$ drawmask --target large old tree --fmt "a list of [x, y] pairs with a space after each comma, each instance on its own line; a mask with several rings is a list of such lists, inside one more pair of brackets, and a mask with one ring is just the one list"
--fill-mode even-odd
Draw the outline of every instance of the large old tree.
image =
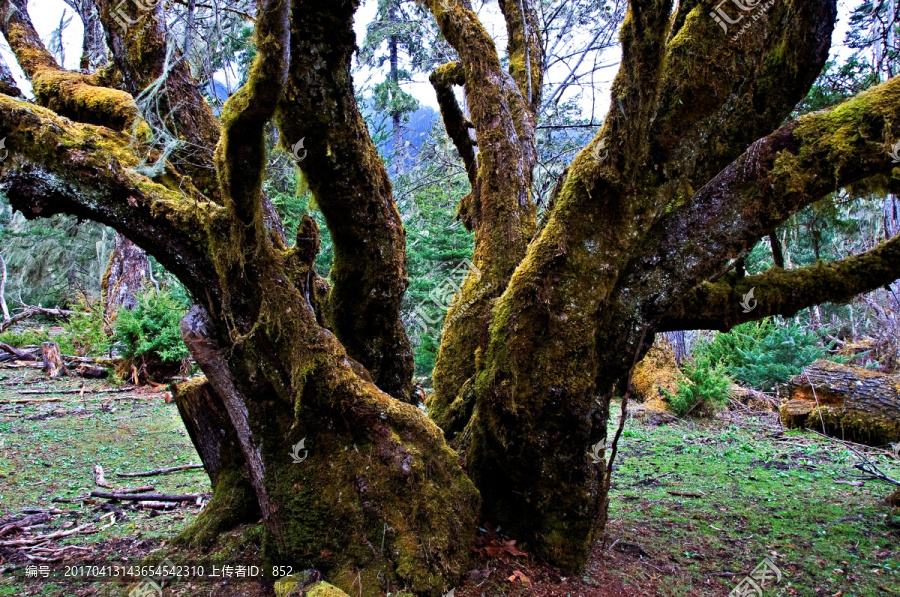
[[[508, 32], [508, 67], [467, 1], [425, 0], [442, 33], [459, 57], [431, 75], [449, 134], [466, 165], [472, 189], [459, 206], [459, 217], [475, 235], [474, 263], [483, 276], [469, 276], [444, 329], [427, 416], [410, 403], [412, 352], [399, 314], [406, 280], [405, 236], [387, 174], [356, 105], [350, 67], [356, 40], [351, 26], [358, 0], [261, 0], [256, 11], [256, 57], [246, 83], [214, 118], [177, 47], [167, 43], [165, 4], [96, 0], [112, 61], [97, 72], [66, 72], [48, 54], [32, 25], [23, 0], [0, 0], [0, 27], [34, 88], [33, 104], [0, 87], [0, 133], [9, 151], [0, 180], [13, 206], [32, 219], [64, 212], [109, 225], [151, 254], [186, 285], [196, 303], [182, 324], [186, 342], [209, 380], [182, 388], [178, 405], [213, 481], [214, 497], [196, 523], [178, 538], [200, 548], [224, 531], [263, 518], [266, 557], [322, 569], [341, 587], [361, 580], [371, 594], [403, 589], [426, 595], [447, 590], [464, 571], [477, 520], [491, 520], [564, 569], [580, 568], [607, 515], [605, 466], [591, 463], [590, 446], [606, 441], [609, 405], [659, 331], [721, 328], [830, 301], [845, 301], [900, 278], [900, 238], [836, 262], [749, 276], [731, 264], [799, 209], [851, 184], [897, 192], [900, 181], [888, 150], [900, 137], [900, 81], [892, 79], [826, 112], [788, 119], [825, 64], [836, 17], [836, 0], [781, 0], [720, 5], [728, 18], [714, 18], [715, 0], [631, 0], [621, 32], [622, 58], [608, 115], [593, 141], [569, 166], [539, 227], [531, 189], [545, 56], [532, 0], [500, 1]], [[274, 121], [285, 148], [304, 138], [307, 157], [299, 163], [335, 241], [334, 269], [326, 282], [311, 267], [318, 248], [318, 230], [311, 218], [285, 232], [263, 191], [266, 128]], [[745, 314], [740, 298], [754, 287], [759, 307]], [[306, 458], [295, 464], [290, 451], [302, 439]], [[458, 104], [453, 87], [464, 89], [467, 111]]]

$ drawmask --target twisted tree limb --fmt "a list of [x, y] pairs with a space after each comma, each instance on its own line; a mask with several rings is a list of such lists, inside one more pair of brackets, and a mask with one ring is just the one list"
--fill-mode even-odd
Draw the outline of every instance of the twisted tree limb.
[[391, 183], [356, 103], [350, 67], [355, 40], [351, 22], [357, 4], [354, 0], [336, 6], [310, 0], [295, 0], [292, 11], [291, 62], [287, 86], [276, 117], [284, 148], [295, 152], [302, 172], [322, 212], [334, 242], [334, 264], [330, 274], [332, 285], [327, 301], [325, 318], [352, 358], [365, 366], [378, 386], [399, 400], [410, 401], [413, 369], [412, 349], [400, 317], [400, 304], [408, 284], [404, 229], [394, 200]]

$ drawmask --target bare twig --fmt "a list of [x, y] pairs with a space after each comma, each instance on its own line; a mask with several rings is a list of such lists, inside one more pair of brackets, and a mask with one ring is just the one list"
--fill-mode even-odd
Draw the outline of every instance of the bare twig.
[[87, 390], [83, 388], [64, 390], [23, 390], [16, 393], [20, 395], [37, 395], [60, 394], [98, 394], [121, 393], [132, 391], [135, 389], [134, 386], [125, 386], [127, 387], [109, 389]]
[[198, 469], [203, 469], [203, 464], [189, 464], [185, 465], [160, 469], [145, 472], [127, 473], [117, 472], [116, 475], [120, 477], [146, 477], [167, 474], [180, 471]]
[[127, 501], [154, 501], [177, 502], [195, 502], [199, 499], [205, 497], [200, 494], [186, 494], [180, 495], [152, 493], [140, 494], [135, 494], [120, 492], [109, 492], [93, 491], [89, 494], [93, 497], [97, 497], [105, 499]]

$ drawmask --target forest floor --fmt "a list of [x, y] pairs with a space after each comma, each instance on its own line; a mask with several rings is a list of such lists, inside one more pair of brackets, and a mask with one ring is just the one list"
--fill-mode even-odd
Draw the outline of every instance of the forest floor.
[[[784, 432], [773, 414], [729, 411], [707, 421], [680, 421], [656, 427], [630, 419], [623, 434], [612, 487], [610, 521], [605, 537], [595, 544], [586, 572], [573, 576], [562, 575], [503, 542], [509, 539], [485, 523], [470, 579], [455, 590], [455, 597], [532, 595], [538, 597], [726, 596], [767, 557], [774, 566], [763, 595], [862, 597], [900, 594], [900, 513], [883, 503], [892, 486], [880, 481], [859, 482], [858, 457], [847, 447], [809, 432]], [[62, 583], [59, 579], [67, 564], [91, 561], [136, 563], [170, 539], [199, 512], [193, 504], [162, 512], [109, 506], [105, 500], [84, 497], [96, 489], [93, 466], [102, 465], [108, 482], [117, 488], [153, 485], [157, 493], [208, 494], [210, 483], [201, 469], [151, 477], [121, 478], [116, 471], [143, 471], [199, 462], [174, 405], [165, 403], [164, 394], [135, 389], [103, 394], [22, 394], [81, 388], [81, 379], [47, 382], [35, 370], [1, 368], [0, 373], [0, 530], [6, 514], [13, 519], [36, 510], [50, 511], [50, 520], [24, 533], [15, 529], [0, 537], [0, 595], [127, 595], [126, 587], [109, 583]], [[34, 558], [69, 545], [70, 560], [47, 564], [52, 578], [23, 579], [23, 568], [33, 563], [10, 541], [82, 528], [29, 551]], [[866, 455], [891, 477], [900, 478], [900, 462], [886, 451], [867, 450]], [[220, 585], [209, 583], [175, 588], [182, 595], [220, 595]], [[244, 594], [271, 595], [268, 584], [240, 590]], [[110, 389], [108, 382], [87, 382], [86, 389]], [[9, 403], [17, 400], [53, 400], [57, 401]]]

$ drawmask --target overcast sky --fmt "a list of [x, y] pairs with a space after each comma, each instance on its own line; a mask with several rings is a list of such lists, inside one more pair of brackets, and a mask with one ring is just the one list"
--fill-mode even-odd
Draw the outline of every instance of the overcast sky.
[[[29, 0], [29, 12], [45, 44], [54, 30], [58, 28], [64, 10], [74, 17], [64, 39], [65, 53], [65, 68], [76, 69], [80, 60], [82, 29], [80, 21], [62, 0]], [[484, 25], [497, 41], [498, 48], [505, 47], [506, 31], [496, 2], [480, 2], [474, 1]], [[592, 107], [596, 114], [604, 114], [609, 101], [609, 88], [616, 69], [601, 70], [601, 79], [595, 97], [582, 97], [586, 118]], [[847, 18], [850, 8], [858, 4], [860, 0], [839, 0], [839, 21], [833, 39], [832, 54], [846, 54], [843, 43], [847, 29]], [[405, 89], [424, 105], [436, 108], [435, 93], [424, 74], [412, 82], [405, 84]], [[359, 45], [363, 41], [367, 24], [374, 18], [377, 8], [377, 0], [364, 0], [358, 11], [355, 26]], [[23, 90], [29, 87], [4, 41], [0, 35], [0, 50], [6, 62], [14, 70]], [[364, 86], [371, 73], [363, 72], [357, 74], [357, 86]], [[605, 60], [617, 60], [617, 53], [613, 51]]]

